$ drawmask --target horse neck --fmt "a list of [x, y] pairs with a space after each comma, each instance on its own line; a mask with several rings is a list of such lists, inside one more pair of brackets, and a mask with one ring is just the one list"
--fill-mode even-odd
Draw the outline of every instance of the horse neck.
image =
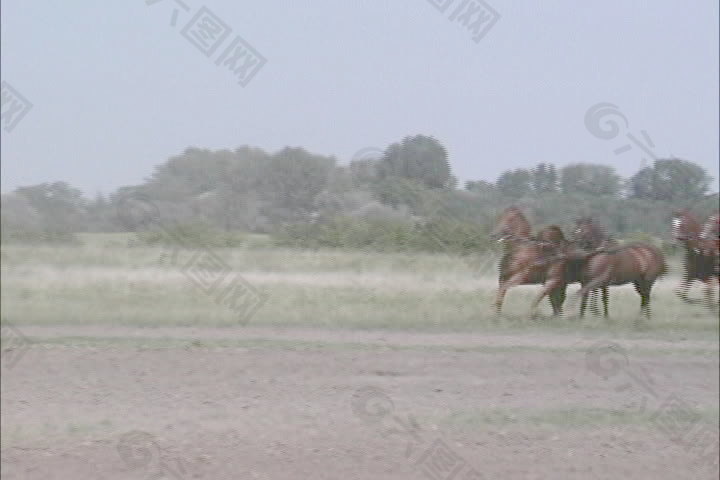
[[504, 249], [505, 253], [510, 253], [516, 249], [519, 246], [533, 239], [528, 235], [520, 235], [512, 234], [504, 243]]
[[593, 225], [590, 229], [590, 233], [587, 233], [586, 239], [587, 243], [591, 249], [596, 249], [600, 248], [604, 245], [609, 242], [611, 238], [601, 229]]
[[698, 223], [688, 219], [686, 216], [682, 223], [681, 232], [683, 236], [682, 242], [688, 250], [696, 250], [698, 247], [698, 243], [700, 235], [700, 227]]
[[697, 238], [699, 235], [702, 227], [699, 221], [698, 221], [692, 216], [688, 214], [680, 216], [680, 222], [681, 228], [684, 234], [688, 237], [692, 237]]
[[522, 238], [530, 236], [530, 227], [529, 223], [525, 217], [521, 213], [517, 213], [507, 222], [511, 226], [512, 234], [517, 237]]
[[702, 239], [709, 239], [718, 228], [718, 219], [717, 215], [713, 215], [708, 219], [702, 227], [699, 237]]
[[697, 251], [699, 247], [699, 240], [697, 237], [689, 238], [691, 237], [686, 237], [683, 241], [683, 242], [685, 246], [688, 251]]

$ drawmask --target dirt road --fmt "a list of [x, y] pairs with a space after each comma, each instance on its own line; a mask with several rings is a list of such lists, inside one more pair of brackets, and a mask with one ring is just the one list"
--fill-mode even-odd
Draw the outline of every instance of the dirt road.
[[[571, 335], [424, 333], [287, 329], [152, 329], [88, 327], [23, 327], [23, 333], [35, 341], [13, 367], [2, 366], [2, 464], [5, 479], [139, 479], [161, 474], [168, 478], [335, 479], [500, 478], [515, 479], [576, 478], [692, 479], [717, 477], [717, 466], [707, 460], [718, 453], [718, 339], [684, 340], [579, 338]], [[672, 413], [684, 408], [686, 417], [674, 422]], [[684, 446], [672, 436], [688, 432]]]

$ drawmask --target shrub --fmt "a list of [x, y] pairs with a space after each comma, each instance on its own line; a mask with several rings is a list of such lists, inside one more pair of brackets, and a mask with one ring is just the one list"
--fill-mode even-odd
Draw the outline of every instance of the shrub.
[[385, 251], [415, 251], [444, 252], [458, 254], [476, 253], [490, 248], [487, 232], [473, 224], [438, 218], [420, 223], [404, 220], [378, 219], [368, 218], [362, 219], [338, 216], [324, 223], [300, 224], [289, 225], [278, 231], [273, 237], [276, 245], [290, 247], [316, 249], [325, 247]]
[[228, 232], [219, 230], [204, 224], [196, 223], [190, 223], [186, 224], [178, 224], [162, 229], [155, 229], [138, 232], [136, 236], [136, 243], [142, 245], [154, 246], [159, 245], [175, 245], [180, 244], [184, 246], [196, 248], [203, 247], [223, 248], [226, 247], [237, 247], [243, 245], [243, 239], [242, 235], [235, 232]]

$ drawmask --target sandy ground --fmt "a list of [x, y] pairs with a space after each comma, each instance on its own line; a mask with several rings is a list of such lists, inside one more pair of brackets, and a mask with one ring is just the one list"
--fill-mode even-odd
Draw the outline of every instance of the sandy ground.
[[[583, 478], [692, 479], [717, 478], [717, 467], [703, 462], [702, 455], [718, 455], [718, 340], [613, 339], [616, 346], [585, 351], [602, 339], [566, 335], [540, 334], [416, 333], [265, 328], [225, 329], [189, 328], [23, 327], [23, 333], [36, 341], [12, 367], [3, 359], [2, 392], [2, 474], [8, 479], [143, 479], [147, 478], [356, 479]], [[68, 337], [195, 339], [206, 343], [152, 347], [120, 342], [85, 346], [59, 340]], [[669, 422], [667, 401], [675, 399], [692, 415], [704, 411], [701, 421]], [[211, 340], [248, 340], [247, 346], [224, 346]], [[687, 426], [684, 444], [671, 436]]]

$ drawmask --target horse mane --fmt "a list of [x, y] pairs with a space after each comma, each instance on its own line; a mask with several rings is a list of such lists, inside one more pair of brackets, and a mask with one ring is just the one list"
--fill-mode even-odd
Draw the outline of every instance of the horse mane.
[[526, 217], [523, 213], [518, 207], [513, 205], [505, 209], [501, 215], [499, 219], [506, 221], [513, 220], [522, 224], [523, 229], [526, 229], [529, 235], [531, 228], [530, 224]]
[[588, 216], [589, 217], [582, 217], [576, 220], [576, 225], [582, 225], [587, 227], [594, 236], [598, 237], [607, 238], [608, 235], [604, 227], [592, 218]]
[[566, 241], [565, 235], [560, 227], [556, 225], [552, 225], [545, 227], [541, 230], [540, 230], [536, 236], [537, 240], [542, 238], [543, 234], [547, 233], [558, 237], [559, 241], [564, 242]]

